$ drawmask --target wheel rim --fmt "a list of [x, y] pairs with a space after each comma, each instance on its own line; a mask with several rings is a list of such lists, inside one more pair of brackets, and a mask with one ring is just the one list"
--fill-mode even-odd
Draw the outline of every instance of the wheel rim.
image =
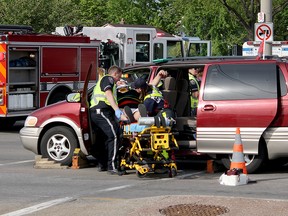
[[172, 167], [170, 171], [171, 173], [171, 177], [173, 177], [177, 176], [177, 169], [174, 167]]
[[[246, 167], [247, 166], [252, 163], [255, 158], [255, 155], [252, 155], [244, 154], [244, 159]], [[232, 155], [229, 155], [229, 160], [232, 161]]]
[[69, 153], [71, 150], [71, 145], [68, 139], [62, 134], [55, 134], [48, 140], [47, 145], [47, 151], [52, 160], [61, 161], [68, 157]]
[[137, 169], [136, 173], [139, 178], [144, 178], [145, 177], [147, 173], [141, 174]]

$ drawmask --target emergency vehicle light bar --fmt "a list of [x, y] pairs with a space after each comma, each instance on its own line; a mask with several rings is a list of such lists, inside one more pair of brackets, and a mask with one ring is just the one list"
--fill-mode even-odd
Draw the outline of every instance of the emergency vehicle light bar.
[[[288, 41], [273, 41], [272, 44], [275, 45], [287, 45], [288, 43]], [[256, 46], [261, 44], [261, 41], [247, 41], [247, 45], [255, 45]]]
[[165, 34], [166, 33], [157, 33], [157, 37], [163, 37]]
[[29, 32], [33, 32], [33, 28], [31, 26], [21, 25], [0, 25], [0, 32], [27, 32], [25, 33]]
[[247, 41], [247, 45], [260, 45], [261, 42], [259, 41]]

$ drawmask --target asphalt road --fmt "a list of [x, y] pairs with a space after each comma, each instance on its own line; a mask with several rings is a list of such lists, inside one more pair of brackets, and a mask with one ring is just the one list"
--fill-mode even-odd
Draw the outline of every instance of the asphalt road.
[[250, 184], [239, 186], [224, 186], [219, 184], [218, 180], [224, 170], [211, 174], [206, 173], [204, 161], [190, 161], [184, 164], [179, 164], [179, 172], [175, 178], [168, 178], [166, 174], [152, 174], [142, 179], [137, 177], [134, 170], [129, 171], [127, 175], [121, 176], [108, 175], [105, 171], [100, 173], [95, 167], [79, 169], [37, 169], [33, 168], [35, 155], [22, 147], [18, 133], [21, 125], [8, 130], [0, 132], [0, 184], [0, 215], [18, 216], [23, 215], [106, 215], [166, 215], [162, 212], [169, 207], [178, 207], [183, 208], [182, 204], [193, 205], [202, 210], [207, 208], [207, 210], [224, 208], [228, 211], [223, 215], [288, 215], [288, 193], [287, 189], [288, 175], [288, 166], [267, 167], [266, 171], [258, 174], [249, 174]]

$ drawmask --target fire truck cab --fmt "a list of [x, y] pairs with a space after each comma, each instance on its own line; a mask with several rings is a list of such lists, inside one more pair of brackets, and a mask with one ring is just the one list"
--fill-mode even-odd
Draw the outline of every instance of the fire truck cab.
[[[273, 41], [272, 44], [272, 55], [273, 55], [281, 57], [287, 57], [288, 55], [288, 41]], [[261, 43], [260, 41], [248, 41], [244, 43], [242, 49], [242, 55], [245, 56], [256, 56], [258, 55], [258, 51]]]
[[[101, 27], [83, 27], [81, 33], [88, 36], [92, 39], [102, 40], [101, 46], [102, 45], [100, 60], [102, 61], [104, 67], [107, 68], [114, 64], [118, 65], [121, 67], [132, 65], [148, 63], [152, 63], [154, 59], [172, 58], [179, 57], [184, 57], [183, 42], [182, 37], [175, 36], [154, 27], [145, 25], [111, 24], [107, 24]], [[56, 33], [62, 35], [73, 35], [73, 30], [66, 26], [64, 27], [56, 27]]]
[[38, 34], [34, 33], [32, 27], [28, 26], [0, 25], [0, 120], [11, 120], [11, 122], [25, 117], [34, 110], [39, 108], [65, 99], [67, 94], [83, 88], [84, 83], [87, 72], [91, 62], [93, 65], [92, 82], [96, 80], [96, 73], [98, 65], [100, 41], [90, 41], [90, 37], [74, 37], [60, 36], [48, 34]]
[[198, 37], [185, 37], [181, 38], [183, 39], [186, 52], [186, 57], [203, 56], [211, 56], [212, 51], [211, 50], [211, 41], [209, 40], [202, 40]]
[[151, 63], [155, 60], [160, 59], [179, 58], [201, 56], [211, 56], [211, 41], [207, 40], [202, 40], [198, 37], [182, 37], [173, 35], [152, 26], [144, 25], [112, 24], [107, 24], [100, 27], [84, 27], [80, 26], [74, 27], [69, 26], [57, 27], [55, 33], [57, 34], [70, 36], [80, 34], [86, 35], [93, 39], [101, 40], [101, 53], [100, 58], [101, 66], [107, 69], [111, 65], [115, 64], [121, 67]]

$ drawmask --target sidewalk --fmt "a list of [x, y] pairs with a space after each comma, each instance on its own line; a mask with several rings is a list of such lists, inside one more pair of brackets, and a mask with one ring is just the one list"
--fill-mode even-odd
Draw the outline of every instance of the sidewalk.
[[[104, 216], [128, 216], [126, 215], [135, 216], [150, 216], [177, 215], [181, 216], [200, 215], [195, 212], [202, 213], [201, 215], [219, 215], [248, 216], [248, 215], [255, 216], [272, 216], [270, 215], [285, 216], [288, 214], [288, 201], [245, 198], [226, 197], [214, 196], [156, 196], [156, 197], [133, 199], [120, 199], [93, 197], [84, 197], [75, 201], [56, 206], [37, 212], [33, 215], [43, 216], [50, 215], [65, 216], [69, 215]], [[187, 209], [191, 211], [188, 213], [181, 210]], [[221, 214], [221, 211], [227, 213]], [[162, 209], [162, 215], [160, 212]]]

